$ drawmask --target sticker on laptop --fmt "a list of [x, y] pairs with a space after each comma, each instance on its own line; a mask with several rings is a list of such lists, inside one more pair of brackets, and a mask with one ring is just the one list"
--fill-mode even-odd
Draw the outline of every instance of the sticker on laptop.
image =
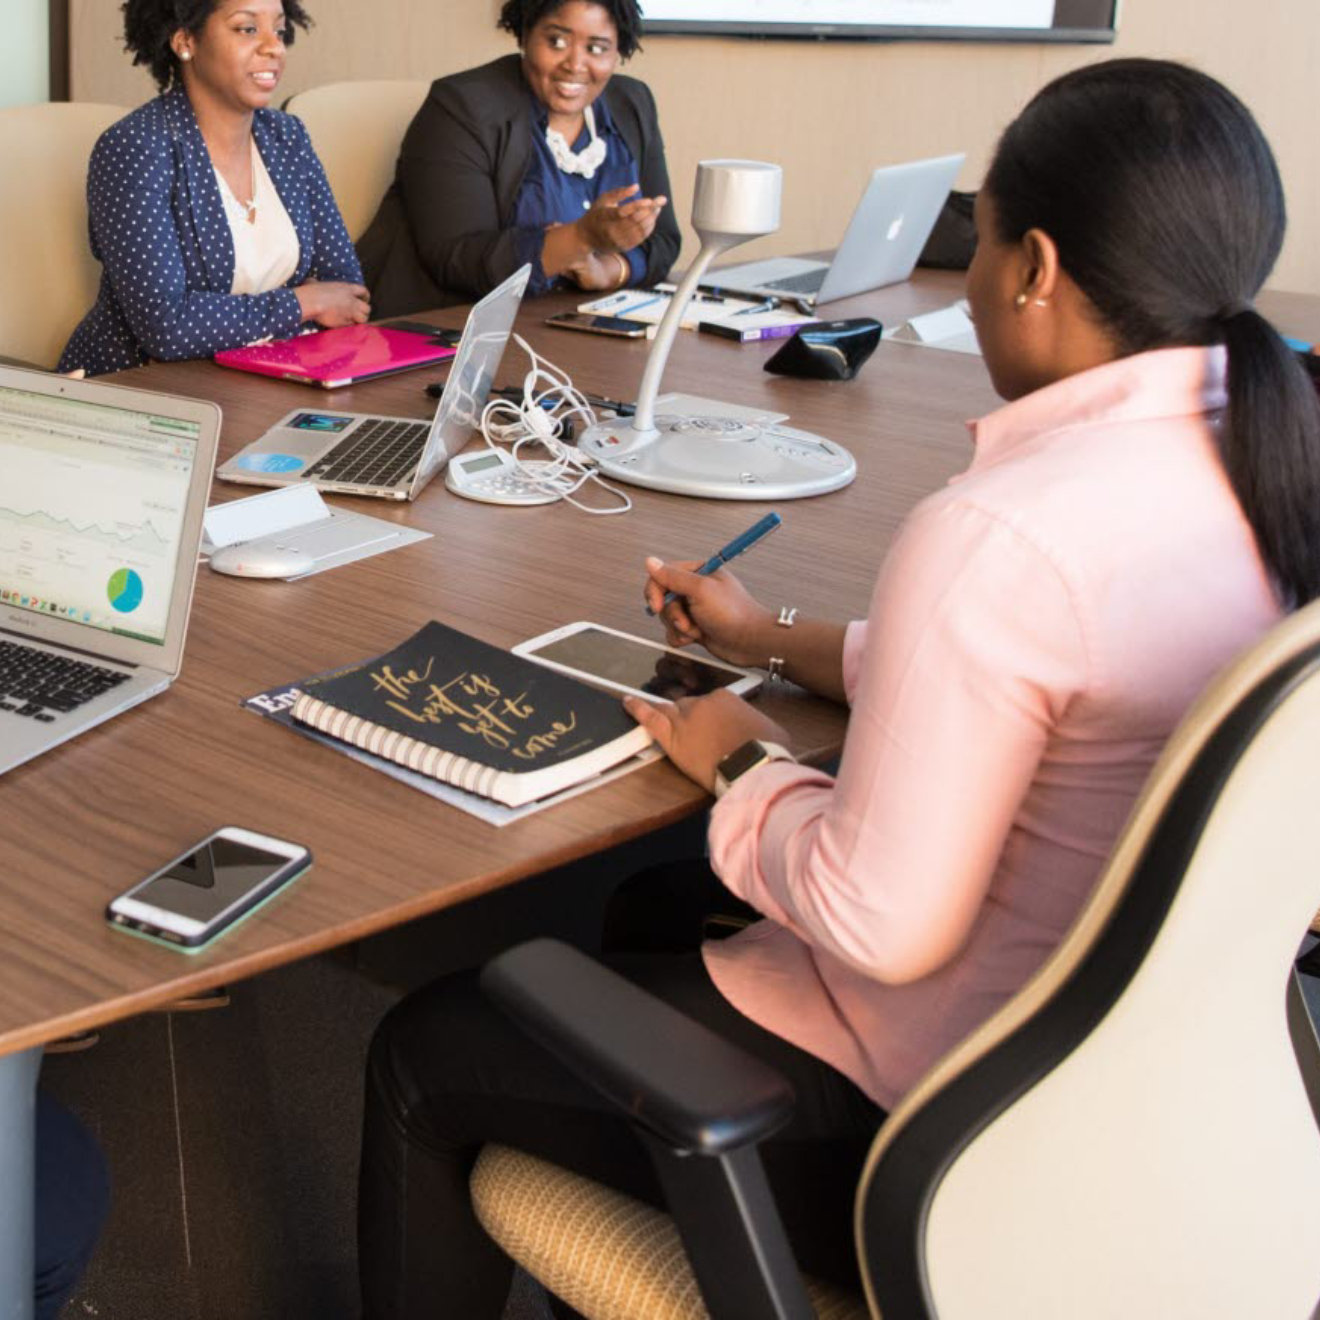
[[291, 429], [335, 434], [345, 431], [356, 419], [350, 416], [304, 412], [292, 418], [286, 425]]
[[298, 471], [306, 465], [306, 460], [293, 455], [273, 453], [255, 453], [238, 456], [234, 461], [235, 466], [244, 470], [267, 473], [286, 473]]

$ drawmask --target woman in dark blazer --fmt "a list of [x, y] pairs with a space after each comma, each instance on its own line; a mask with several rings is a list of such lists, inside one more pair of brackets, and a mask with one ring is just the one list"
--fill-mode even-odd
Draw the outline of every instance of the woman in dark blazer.
[[394, 182], [358, 247], [377, 312], [386, 316], [471, 300], [487, 293], [525, 261], [533, 265], [532, 295], [566, 284], [597, 291], [663, 280], [679, 253], [679, 227], [666, 203], [669, 183], [654, 100], [646, 84], [613, 71], [637, 49], [641, 22], [636, 0], [510, 0], [501, 10], [500, 25], [517, 36], [522, 54], [437, 80], [405, 136]]
[[130, 0], [125, 6], [125, 37], [136, 62], [148, 65], [163, 93], [105, 131], [93, 151], [87, 179], [91, 246], [104, 271], [96, 304], [70, 337], [58, 369], [98, 374], [140, 365], [148, 359], [193, 359], [265, 338], [291, 336], [307, 321], [330, 327], [366, 321], [370, 309], [358, 261], [302, 122], [265, 107], [276, 90], [293, 25], [306, 25], [303, 8], [293, 0]]

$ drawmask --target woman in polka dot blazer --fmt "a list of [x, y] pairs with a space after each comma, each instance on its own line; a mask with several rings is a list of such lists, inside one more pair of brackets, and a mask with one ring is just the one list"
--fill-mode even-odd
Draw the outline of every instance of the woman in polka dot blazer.
[[359, 263], [304, 126], [295, 118], [267, 108], [278, 84], [294, 27], [308, 24], [299, 0], [125, 0], [125, 46], [151, 71], [163, 93], [107, 130], [92, 152], [88, 183], [91, 246], [104, 271], [96, 304], [76, 329], [59, 362], [61, 372], [82, 368], [89, 376], [134, 367], [152, 358], [166, 360], [202, 357], [265, 338], [290, 336], [307, 322], [329, 327], [364, 322], [371, 312]]

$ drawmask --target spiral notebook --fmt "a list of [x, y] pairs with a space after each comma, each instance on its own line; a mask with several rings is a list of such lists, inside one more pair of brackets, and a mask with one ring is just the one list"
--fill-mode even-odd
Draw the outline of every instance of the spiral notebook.
[[291, 712], [294, 719], [335, 739], [462, 789], [513, 807], [532, 802], [598, 776], [647, 749], [652, 739], [623, 709], [618, 697], [433, 621], [391, 651], [329, 674], [304, 680]]

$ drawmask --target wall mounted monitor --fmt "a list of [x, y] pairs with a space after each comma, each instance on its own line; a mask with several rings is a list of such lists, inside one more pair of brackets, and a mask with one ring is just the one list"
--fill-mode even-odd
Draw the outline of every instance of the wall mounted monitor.
[[788, 38], [902, 40], [972, 40], [1026, 42], [1109, 42], [1115, 39], [1119, 0], [645, 0], [644, 13], [647, 34], [731, 35]]

